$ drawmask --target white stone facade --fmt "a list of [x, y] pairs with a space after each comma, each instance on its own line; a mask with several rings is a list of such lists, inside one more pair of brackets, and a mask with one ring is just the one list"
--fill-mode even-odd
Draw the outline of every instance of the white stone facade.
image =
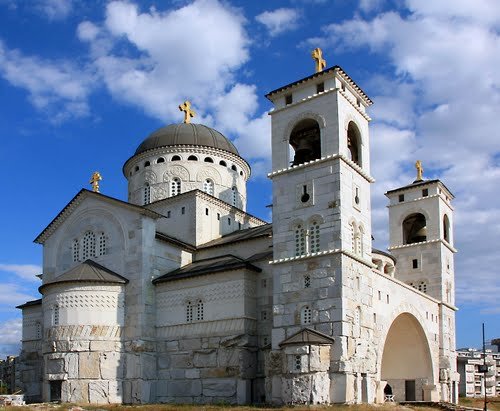
[[369, 120], [366, 109], [372, 102], [339, 67], [335, 67], [268, 94], [275, 107], [272, 116], [272, 169], [269, 175], [273, 188], [272, 226], [246, 212], [248, 164], [218, 135], [213, 144], [181, 144], [167, 133], [128, 160], [122, 170], [129, 182], [128, 203], [82, 189], [35, 240], [44, 246], [42, 299], [23, 304], [22, 377], [27, 401], [52, 400], [99, 403], [257, 403], [381, 403], [390, 395], [396, 400], [457, 401], [458, 379], [455, 362], [453, 209], [449, 190], [438, 180], [418, 182], [388, 192], [390, 220], [390, 254], [371, 249], [370, 159]]

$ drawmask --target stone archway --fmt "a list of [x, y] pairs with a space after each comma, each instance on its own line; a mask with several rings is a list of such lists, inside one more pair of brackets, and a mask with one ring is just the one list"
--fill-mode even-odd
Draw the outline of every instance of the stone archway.
[[432, 358], [427, 338], [423, 329], [416, 317], [409, 313], [402, 313], [395, 318], [388, 331], [383, 350], [380, 369], [380, 381], [386, 382], [379, 388], [383, 390], [386, 383], [391, 386], [394, 401], [416, 401], [431, 400], [431, 393], [435, 388], [433, 384], [434, 379], [433, 374]]

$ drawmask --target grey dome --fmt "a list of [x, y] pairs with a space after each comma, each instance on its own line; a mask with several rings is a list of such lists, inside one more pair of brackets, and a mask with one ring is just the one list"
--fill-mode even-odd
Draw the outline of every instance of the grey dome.
[[211, 147], [227, 151], [239, 156], [238, 151], [231, 141], [219, 132], [206, 126], [200, 124], [184, 123], [173, 124], [160, 128], [149, 135], [138, 147], [134, 155], [136, 155], [149, 150], [162, 147], [180, 145], [193, 145]]

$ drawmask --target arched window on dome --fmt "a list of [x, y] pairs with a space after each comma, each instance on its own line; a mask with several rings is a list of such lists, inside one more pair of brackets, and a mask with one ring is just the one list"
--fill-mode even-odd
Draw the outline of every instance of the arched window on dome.
[[348, 126], [347, 133], [347, 141], [348, 155], [349, 159], [361, 167], [361, 135], [358, 128], [355, 123], [351, 121]]
[[232, 206], [237, 206], [238, 192], [237, 188], [234, 185], [231, 190], [232, 190], [232, 196], [231, 203], [232, 201]]
[[94, 233], [90, 231], [89, 231], [84, 234], [82, 241], [82, 259], [84, 260], [95, 257], [96, 238]]
[[198, 161], [198, 159], [195, 155], [191, 155], [188, 157], [188, 161]]
[[298, 165], [310, 161], [321, 158], [321, 144], [319, 123], [312, 119], [304, 119], [296, 124], [290, 135], [289, 142], [294, 151], [294, 156], [292, 165]]
[[156, 162], [157, 164], [160, 163], [164, 163], [165, 161], [166, 160], [162, 157], [159, 157]]
[[181, 193], [181, 181], [178, 177], [174, 177], [176, 178], [173, 178], [170, 184], [170, 196], [172, 197], [177, 195]]
[[415, 213], [406, 217], [402, 224], [403, 236], [403, 244], [412, 244], [425, 241], [427, 240], [427, 234], [426, 219], [424, 215], [420, 213]]
[[226, 167], [227, 167], [227, 163], [223, 160], [222, 159], [219, 163], [219, 165]]
[[171, 161], [180, 161], [181, 159], [182, 158], [178, 155], [174, 155], [173, 157], [172, 155]]
[[146, 161], [144, 164], [144, 167], [150, 167], [151, 164], [150, 161]]
[[214, 160], [210, 157], [205, 157], [204, 160], [204, 162], [210, 163], [214, 163]]
[[237, 167], [233, 164], [231, 167], [231, 170], [236, 171], [237, 171]]
[[143, 189], [143, 204], [146, 205], [150, 203], [151, 201], [151, 188], [149, 184], [150, 183], [146, 183], [144, 188]]
[[207, 194], [214, 195], [214, 184], [212, 180], [208, 179], [206, 179], [203, 184], [203, 191], [207, 193]]
[[312, 311], [309, 305], [302, 307], [301, 312], [301, 324], [304, 325], [311, 324], [312, 320]]

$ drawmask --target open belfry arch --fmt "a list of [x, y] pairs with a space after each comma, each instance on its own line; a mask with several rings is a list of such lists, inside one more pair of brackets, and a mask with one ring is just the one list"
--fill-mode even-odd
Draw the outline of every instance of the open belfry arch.
[[157, 129], [142, 141], [122, 168], [128, 183], [127, 201], [106, 196], [105, 179], [96, 171], [90, 180], [92, 190], [80, 190], [36, 239], [44, 252], [41, 298], [19, 306], [23, 313], [23, 351], [19, 357], [26, 400], [92, 403], [212, 403], [250, 404], [262, 402], [281, 404], [375, 403], [406, 400], [457, 401], [455, 342], [453, 195], [440, 180], [425, 180], [422, 161], [416, 162], [417, 177], [411, 184], [388, 191], [390, 252], [372, 249], [370, 140], [368, 108], [373, 102], [340, 66], [327, 67], [321, 49], [312, 51], [315, 73], [266, 94], [271, 103], [272, 191], [272, 224], [248, 214], [246, 184], [252, 170], [230, 139], [214, 129], [195, 122], [197, 108], [187, 100], [179, 105], [183, 121]]

